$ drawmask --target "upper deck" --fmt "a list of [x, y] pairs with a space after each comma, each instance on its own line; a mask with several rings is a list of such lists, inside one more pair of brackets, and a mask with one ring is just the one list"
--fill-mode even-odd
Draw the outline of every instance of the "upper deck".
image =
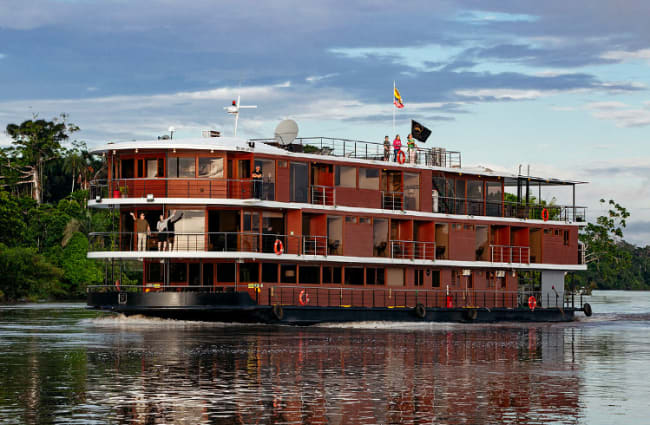
[[[462, 168], [460, 152], [446, 150], [442, 148], [420, 148], [402, 164], [395, 162], [392, 153], [386, 159], [383, 144], [345, 139], [320, 138], [299, 138], [291, 145], [281, 146], [268, 139], [248, 140], [225, 138], [210, 138], [109, 143], [93, 151], [105, 156], [107, 163], [106, 179], [92, 183], [92, 206], [129, 202], [169, 202], [171, 198], [201, 204], [211, 200], [230, 200], [255, 199], [285, 203], [427, 213], [524, 219], [542, 219], [542, 209], [547, 209], [550, 221], [585, 222], [585, 207], [575, 206], [575, 186], [583, 182], [505, 173], [481, 168]], [[541, 200], [541, 190], [550, 186], [570, 187], [573, 191], [573, 203], [569, 205], [545, 205], [530, 201], [533, 196]], [[256, 165], [261, 167], [263, 179], [252, 179], [252, 173]], [[517, 193], [516, 201], [506, 201], [505, 194], [508, 188]]]

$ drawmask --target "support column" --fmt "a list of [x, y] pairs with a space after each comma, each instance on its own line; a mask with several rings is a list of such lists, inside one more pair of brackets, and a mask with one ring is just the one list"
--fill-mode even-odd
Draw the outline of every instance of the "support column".
[[572, 187], [572, 199], [573, 205], [572, 203], [573, 213], [573, 220], [575, 223], [576, 219], [576, 200], [575, 202], [576, 197], [575, 188], [575, 184], [573, 184]]

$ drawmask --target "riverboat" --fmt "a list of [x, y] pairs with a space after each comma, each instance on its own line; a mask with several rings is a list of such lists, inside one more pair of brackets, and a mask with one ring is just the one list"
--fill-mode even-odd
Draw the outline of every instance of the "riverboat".
[[[88, 257], [105, 262], [105, 284], [88, 287], [88, 307], [122, 313], [191, 320], [301, 324], [350, 321], [571, 321], [579, 311], [592, 314], [580, 295], [564, 292], [566, 273], [586, 270], [584, 248], [578, 239], [579, 227], [585, 225], [585, 208], [575, 205], [575, 189], [584, 182], [493, 171], [482, 167], [462, 167], [460, 153], [442, 148], [419, 148], [413, 153], [386, 152], [382, 143], [320, 137], [291, 140], [221, 137], [217, 132], [205, 132], [204, 138], [111, 142], [93, 151], [105, 159], [105, 179], [92, 182], [89, 207], [110, 209], [113, 225], [111, 232], [91, 232]], [[542, 190], [571, 190], [572, 205], [543, 204]], [[142, 276], [132, 285], [135, 270]]]

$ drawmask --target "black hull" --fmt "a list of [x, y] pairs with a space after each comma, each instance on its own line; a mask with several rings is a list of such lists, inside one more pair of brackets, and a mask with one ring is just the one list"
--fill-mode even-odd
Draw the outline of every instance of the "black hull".
[[418, 315], [415, 308], [329, 307], [284, 305], [280, 309], [265, 305], [257, 305], [246, 292], [215, 293], [185, 292], [120, 293], [109, 292], [107, 293], [89, 293], [87, 300], [89, 308], [119, 313], [127, 315], [136, 315], [183, 320], [252, 323], [278, 323], [298, 325], [308, 325], [326, 322], [390, 321], [399, 322], [470, 322], [483, 323], [506, 322], [567, 322], [574, 320], [574, 313], [579, 309], [539, 308], [532, 311], [527, 308], [428, 308]]

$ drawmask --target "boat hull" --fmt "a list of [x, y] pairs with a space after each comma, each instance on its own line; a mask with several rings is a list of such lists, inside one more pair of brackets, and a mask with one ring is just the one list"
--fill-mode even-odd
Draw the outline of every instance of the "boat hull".
[[565, 322], [572, 321], [578, 309], [540, 308], [533, 310], [525, 308], [427, 308], [418, 312], [414, 307], [332, 307], [283, 305], [279, 308], [267, 305], [257, 305], [247, 292], [204, 293], [198, 292], [153, 292], [147, 293], [103, 292], [88, 294], [87, 304], [89, 308], [129, 315], [135, 315], [184, 320], [253, 323], [278, 323], [298, 325], [307, 325], [328, 322], [390, 321], [399, 322], [467, 322], [485, 323], [504, 322]]

